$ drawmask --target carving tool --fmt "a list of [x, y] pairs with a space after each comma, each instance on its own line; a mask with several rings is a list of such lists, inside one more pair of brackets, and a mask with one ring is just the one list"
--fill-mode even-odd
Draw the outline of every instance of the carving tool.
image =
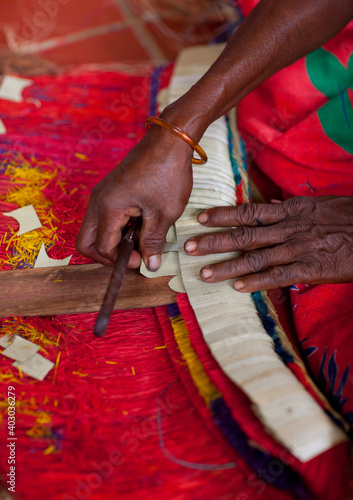
[[118, 246], [118, 256], [114, 265], [110, 281], [99, 313], [94, 328], [94, 334], [98, 337], [103, 337], [105, 333], [118, 295], [125, 275], [130, 257], [134, 246], [133, 235], [136, 223], [135, 219], [127, 229], [126, 233], [123, 237]]

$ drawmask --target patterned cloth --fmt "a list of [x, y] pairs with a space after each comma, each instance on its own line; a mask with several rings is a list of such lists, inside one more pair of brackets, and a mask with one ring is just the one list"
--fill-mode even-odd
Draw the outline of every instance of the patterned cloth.
[[[0, 319], [0, 334], [17, 334], [39, 345], [44, 356], [56, 364], [44, 381], [33, 380], [12, 366], [12, 360], [3, 356], [0, 371], [0, 397], [5, 402], [10, 384], [16, 391], [16, 495], [27, 500], [116, 500], [194, 499], [211, 500], [285, 500], [318, 498], [328, 500], [342, 498], [347, 483], [348, 447], [343, 442], [307, 463], [301, 463], [270, 436], [254, 412], [251, 403], [240, 389], [228, 379], [210, 353], [185, 295], [179, 294], [177, 306], [114, 312], [105, 339], [97, 340], [92, 333], [96, 313], [29, 318], [13, 317]], [[87, 263], [87, 259], [75, 252], [74, 245], [92, 186], [116, 165], [145, 132], [144, 122], [146, 115], [155, 113], [157, 91], [168, 83], [171, 69], [152, 68], [139, 74], [135, 66], [133, 74], [89, 71], [35, 78], [23, 92], [21, 103], [2, 98], [0, 116], [6, 131], [0, 137], [0, 214], [33, 203], [43, 225], [39, 230], [17, 237], [18, 225], [8, 217], [0, 216], [0, 270], [32, 267], [43, 241], [50, 258], [61, 259], [73, 254], [71, 264]], [[7, 406], [0, 406], [0, 439], [5, 442], [8, 436], [6, 421]], [[0, 448], [0, 481], [9, 471], [7, 448]], [[271, 327], [269, 317], [259, 296], [256, 301], [263, 321]], [[282, 347], [272, 331], [278, 353]], [[297, 368], [288, 356], [287, 362]]]
[[[246, 142], [249, 154], [260, 168], [283, 192], [283, 199], [295, 196], [353, 195], [353, 21], [344, 30], [321, 48], [276, 74], [244, 99], [239, 106], [239, 127]], [[353, 379], [350, 368], [353, 354], [353, 284], [323, 285], [311, 286], [303, 284], [291, 287], [291, 299], [296, 333], [310, 367], [320, 387], [326, 394], [335, 408], [343, 413], [347, 420], [353, 425]], [[242, 2], [244, 14], [248, 14], [257, 2], [252, 0]]]

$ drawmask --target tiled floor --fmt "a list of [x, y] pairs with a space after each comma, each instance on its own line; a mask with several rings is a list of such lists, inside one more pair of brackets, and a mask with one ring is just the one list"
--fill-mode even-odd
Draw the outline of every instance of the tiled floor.
[[39, 0], [0, 0], [0, 49], [8, 49], [13, 52], [27, 55], [34, 54], [61, 65], [85, 63], [96, 63], [108, 61], [148, 61], [158, 64], [174, 59], [181, 48], [190, 45], [207, 42], [236, 22], [238, 14], [223, 0]]

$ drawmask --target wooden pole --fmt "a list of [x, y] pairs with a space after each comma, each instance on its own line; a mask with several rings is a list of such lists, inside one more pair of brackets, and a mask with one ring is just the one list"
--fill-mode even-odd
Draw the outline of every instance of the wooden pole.
[[[0, 272], [0, 317], [48, 315], [95, 312], [100, 309], [109, 281], [113, 269], [99, 264], [89, 264], [37, 269], [5, 271]], [[176, 301], [176, 293], [169, 288], [168, 283], [171, 277], [161, 277], [150, 279], [144, 277], [136, 270], [127, 270], [114, 310], [121, 309], [138, 308], [165, 305]]]

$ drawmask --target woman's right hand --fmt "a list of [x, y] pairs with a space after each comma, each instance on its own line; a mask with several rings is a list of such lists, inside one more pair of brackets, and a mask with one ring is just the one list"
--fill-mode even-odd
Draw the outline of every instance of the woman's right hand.
[[[155, 272], [159, 267], [168, 229], [182, 214], [190, 196], [192, 185], [192, 172], [191, 161], [193, 152], [189, 145], [169, 131], [157, 126], [153, 126], [117, 167], [106, 176], [92, 191], [87, 210], [76, 244], [77, 250], [82, 254], [106, 265], [112, 265], [117, 257], [117, 247], [121, 238], [122, 230], [131, 217], [142, 217], [142, 224], [139, 239], [139, 246], [142, 258], [149, 269]], [[141, 258], [137, 251], [133, 251], [129, 264], [130, 269], [139, 266]]]

